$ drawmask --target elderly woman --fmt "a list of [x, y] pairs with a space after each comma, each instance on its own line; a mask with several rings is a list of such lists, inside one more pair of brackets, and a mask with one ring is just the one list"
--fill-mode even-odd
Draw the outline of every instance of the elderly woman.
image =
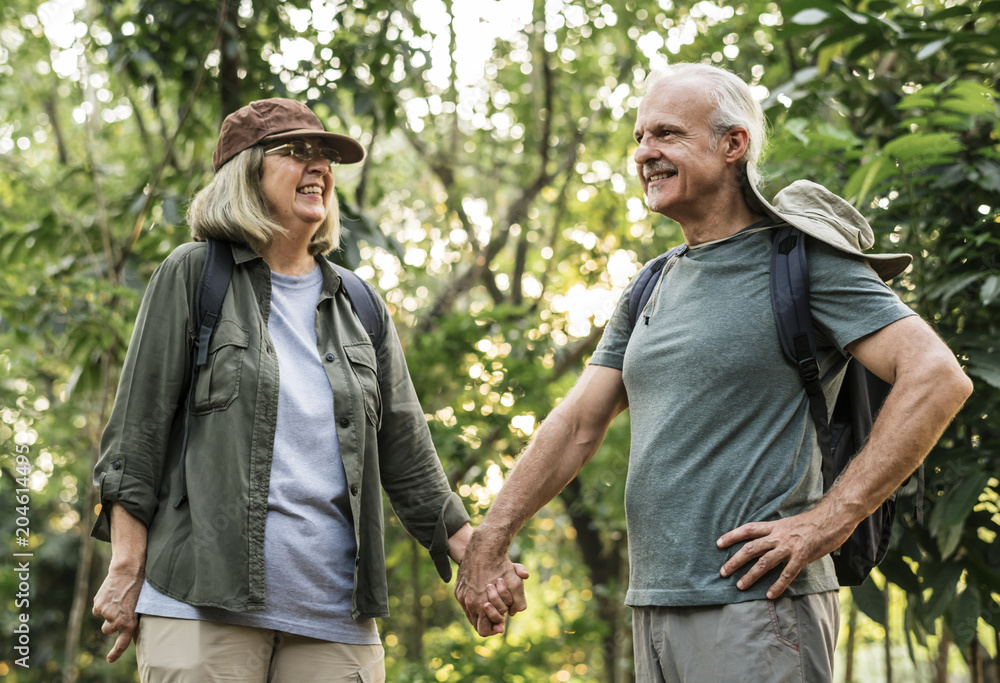
[[[429, 550], [444, 581], [450, 579], [449, 557], [460, 562], [471, 530], [466, 512], [442, 472], [387, 309], [377, 300], [385, 335], [376, 349], [356, 314], [339, 274], [323, 256], [339, 244], [339, 219], [332, 166], [361, 161], [365, 151], [355, 139], [326, 131], [306, 105], [280, 98], [257, 101], [226, 117], [213, 159], [216, 177], [194, 200], [188, 216], [195, 242], [181, 246], [156, 270], [143, 299], [95, 474], [102, 506], [94, 537], [113, 542], [109, 573], [95, 599], [93, 613], [105, 619], [102, 632], [119, 634], [107, 660], [116, 661], [134, 636], [142, 681], [384, 681], [384, 657], [374, 618], [388, 614], [381, 493], [384, 489], [403, 525]], [[206, 255], [205, 239], [225, 240], [235, 265], [203, 366], [192, 376], [192, 344], [196, 334], [196, 291]], [[499, 612], [518, 611], [524, 594], [501, 585], [490, 595]]]

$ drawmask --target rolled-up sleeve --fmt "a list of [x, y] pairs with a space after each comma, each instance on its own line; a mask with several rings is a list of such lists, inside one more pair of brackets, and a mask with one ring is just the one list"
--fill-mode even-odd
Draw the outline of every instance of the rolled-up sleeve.
[[94, 473], [94, 483], [99, 489], [101, 509], [91, 535], [101, 540], [110, 540], [110, 508], [118, 503], [148, 526], [155, 515], [158, 503], [157, 496], [166, 459], [168, 441], [178, 408], [182, 406], [190, 364], [190, 295], [187, 283], [192, 265], [189, 250], [177, 250], [156, 270], [144, 295], [124, 363], [113, 408], [101, 442], [101, 455]]

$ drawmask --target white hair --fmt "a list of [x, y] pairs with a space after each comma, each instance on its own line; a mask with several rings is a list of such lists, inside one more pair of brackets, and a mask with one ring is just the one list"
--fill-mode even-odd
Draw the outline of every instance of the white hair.
[[713, 86], [710, 91], [716, 107], [710, 116], [709, 123], [716, 141], [735, 127], [744, 127], [748, 133], [748, 146], [741, 160], [745, 165], [747, 180], [755, 186], [760, 184], [758, 165], [766, 143], [766, 120], [759, 102], [754, 98], [748, 84], [732, 72], [707, 64], [682, 62], [669, 65], [650, 74], [646, 81], [647, 93], [656, 83], [677, 77], [692, 76], [709, 80]]

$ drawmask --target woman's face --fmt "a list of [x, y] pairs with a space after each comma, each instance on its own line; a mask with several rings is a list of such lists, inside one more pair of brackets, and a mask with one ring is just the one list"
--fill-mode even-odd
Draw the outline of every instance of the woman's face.
[[[265, 199], [271, 211], [271, 217], [284, 228], [293, 232], [306, 231], [312, 236], [326, 217], [333, 196], [334, 180], [330, 165], [317, 151], [310, 161], [303, 161], [287, 154], [290, 148], [286, 147], [271, 153], [265, 153], [261, 181], [261, 188]], [[300, 141], [309, 143], [314, 151], [319, 150], [320, 140], [316, 138], [305, 138]]]

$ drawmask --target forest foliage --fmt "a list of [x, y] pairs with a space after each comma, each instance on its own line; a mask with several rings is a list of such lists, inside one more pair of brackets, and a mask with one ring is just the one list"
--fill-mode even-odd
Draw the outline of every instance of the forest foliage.
[[[15, 681], [134, 680], [134, 651], [114, 667], [102, 662], [109, 647], [89, 609], [109, 558], [109, 548], [88, 539], [98, 503], [89, 478], [141, 294], [156, 264], [189, 237], [184, 216], [189, 199], [212, 177], [211, 156], [222, 117], [250, 100], [278, 95], [307, 101], [329, 128], [358, 137], [370, 152], [364, 164], [337, 169], [337, 191], [346, 230], [340, 258], [379, 288], [391, 306], [443, 466], [475, 519], [481, 518], [535, 428], [573, 385], [627, 281], [642, 264], [681, 240], [678, 225], [646, 210], [634, 168], [632, 127], [645, 76], [669, 61], [705, 61], [733, 70], [751, 83], [768, 116], [772, 136], [763, 167], [769, 195], [797, 178], [812, 178], [846, 197], [871, 220], [880, 250], [908, 251], [915, 265], [894, 284], [904, 301], [935, 326], [975, 382], [975, 393], [928, 459], [926, 489], [904, 492], [890, 556], [874, 579], [842, 599], [868, 616], [845, 630], [843, 677], [852, 677], [856, 646], [896, 642], [890, 662], [929, 677], [955, 666], [975, 679], [996, 666], [1000, 620], [1000, 416], [1000, 129], [998, 0], [763, 1], [675, 3], [668, 0], [329, 1], [325, 0], [7, 0], [0, 9], [0, 460], [0, 540], [6, 550], [0, 582], [0, 629], [6, 643], [19, 618], [13, 558], [19, 517], [29, 519], [31, 670], [17, 667], [13, 650], [0, 653], [0, 673]], [[625, 416], [616, 421], [591, 465], [520, 533], [512, 553], [529, 567], [529, 612], [514, 618], [504, 638], [476, 637], [425, 555], [393, 519], [386, 533], [392, 616], [379, 623], [392, 681], [571, 681], [631, 681], [630, 626], [623, 600], [628, 575], [623, 496], [630, 432]], [[30, 489], [29, 506], [17, 502], [18, 479]]]

